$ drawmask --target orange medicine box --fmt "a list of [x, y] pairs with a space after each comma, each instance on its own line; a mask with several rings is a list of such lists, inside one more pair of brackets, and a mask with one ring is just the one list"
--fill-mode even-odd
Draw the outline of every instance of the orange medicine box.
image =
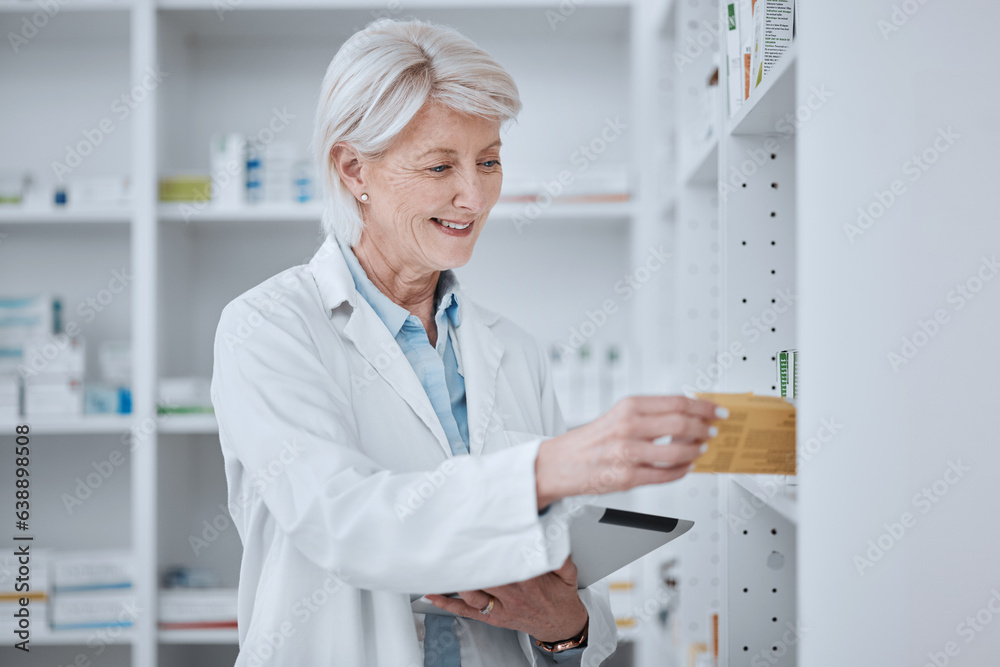
[[755, 395], [751, 393], [739, 394], [705, 393], [696, 395], [700, 398], [729, 409], [729, 418], [714, 422], [719, 431], [718, 435], [709, 441], [707, 451], [696, 460], [693, 472], [796, 475], [796, 408], [781, 397]]

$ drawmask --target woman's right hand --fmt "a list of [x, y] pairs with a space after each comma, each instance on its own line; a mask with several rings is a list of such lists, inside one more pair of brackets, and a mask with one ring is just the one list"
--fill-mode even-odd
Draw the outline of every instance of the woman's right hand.
[[[536, 457], [536, 490], [539, 510], [564, 497], [588, 494], [601, 494], [626, 490], [642, 485], [669, 482], [681, 478], [690, 470], [692, 462], [702, 453], [701, 446], [716, 433], [710, 423], [729, 414], [711, 402], [679, 396], [632, 396], [620, 401], [606, 413], [594, 421], [543, 442]], [[654, 444], [655, 440], [671, 435], [670, 444]]]

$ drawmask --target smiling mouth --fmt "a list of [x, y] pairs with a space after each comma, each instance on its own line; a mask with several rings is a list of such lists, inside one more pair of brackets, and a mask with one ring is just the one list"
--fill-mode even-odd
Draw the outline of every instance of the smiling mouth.
[[467, 228], [474, 223], [472, 221], [465, 223], [444, 220], [439, 218], [430, 218], [442, 226], [457, 230], [463, 230]]

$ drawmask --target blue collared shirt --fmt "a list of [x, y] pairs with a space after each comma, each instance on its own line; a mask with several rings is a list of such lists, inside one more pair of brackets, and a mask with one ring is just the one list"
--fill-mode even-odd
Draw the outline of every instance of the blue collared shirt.
[[467, 454], [469, 450], [469, 439], [465, 382], [459, 371], [453, 342], [449, 331], [448, 322], [457, 327], [460, 323], [460, 309], [455, 290], [458, 281], [450, 270], [440, 273], [435, 300], [437, 304], [435, 319], [438, 334], [435, 348], [431, 347], [428, 336], [420, 319], [401, 306], [393, 302], [374, 285], [361, 266], [353, 251], [341, 242], [341, 248], [359, 293], [370, 305], [392, 334], [420, 381], [442, 426], [454, 455]]
[[[431, 347], [427, 334], [420, 319], [401, 306], [393, 302], [372, 283], [352, 250], [343, 242], [339, 242], [340, 247], [359, 293], [369, 304], [394, 337], [421, 383], [445, 432], [452, 452], [455, 456], [470, 453], [465, 380], [460, 372], [448, 322], [457, 328], [460, 324], [460, 305], [455, 290], [458, 281], [451, 270], [441, 272], [436, 290], [435, 322], [438, 334], [435, 347]], [[583, 648], [570, 650], [549, 658], [554, 662], [563, 663], [579, 657], [583, 652]], [[457, 649], [453, 655], [442, 655], [442, 661], [434, 664], [448, 664], [447, 659], [457, 661]], [[435, 632], [450, 632], [447, 628], [435, 627]], [[432, 620], [439, 624], [443, 616]]]

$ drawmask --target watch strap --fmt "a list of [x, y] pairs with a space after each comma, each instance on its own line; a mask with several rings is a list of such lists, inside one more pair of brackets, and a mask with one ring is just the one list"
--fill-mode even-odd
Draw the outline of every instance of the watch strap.
[[548, 653], [557, 653], [582, 646], [586, 643], [589, 627], [589, 618], [582, 631], [576, 636], [569, 639], [556, 642], [545, 642], [536, 639], [535, 643], [537, 647]]

